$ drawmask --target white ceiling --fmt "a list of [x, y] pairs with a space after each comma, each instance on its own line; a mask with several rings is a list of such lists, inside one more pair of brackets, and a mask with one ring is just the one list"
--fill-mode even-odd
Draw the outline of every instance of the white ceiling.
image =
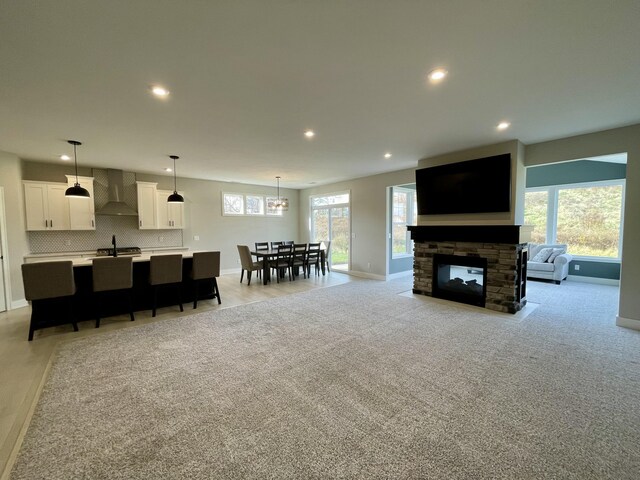
[[[640, 122], [640, 2], [636, 0], [229, 0], [225, 1], [171, 0], [6, 0], [0, 2], [0, 149], [29, 159], [59, 163], [58, 155], [71, 152], [66, 138], [84, 142], [78, 153], [80, 164], [162, 174], [171, 154], [180, 155], [177, 172], [180, 176], [273, 185], [277, 174], [283, 176], [281, 186], [298, 188], [416, 166], [419, 158], [514, 138], [531, 143]], [[426, 72], [441, 65], [451, 73], [444, 83], [434, 86], [425, 81]], [[156, 82], [172, 91], [168, 101], [158, 101], [147, 89]], [[512, 122], [512, 128], [499, 133], [494, 126], [503, 119]], [[313, 128], [318, 134], [311, 142], [302, 136], [305, 128]], [[393, 153], [391, 160], [382, 158], [386, 150]]]

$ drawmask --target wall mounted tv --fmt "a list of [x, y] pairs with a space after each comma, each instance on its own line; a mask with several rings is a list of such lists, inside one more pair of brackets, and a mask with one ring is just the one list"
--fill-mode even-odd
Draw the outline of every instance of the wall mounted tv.
[[418, 210], [418, 215], [431, 215], [473, 213], [509, 212], [511, 197], [511, 154], [506, 154], [416, 170], [416, 183]]

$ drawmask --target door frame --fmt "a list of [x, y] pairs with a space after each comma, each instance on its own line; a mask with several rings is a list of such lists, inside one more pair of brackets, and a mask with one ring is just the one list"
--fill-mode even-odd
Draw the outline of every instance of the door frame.
[[10, 289], [11, 282], [9, 264], [9, 257], [8, 250], [6, 212], [5, 205], [4, 187], [0, 186], [0, 251], [3, 257], [2, 264], [2, 271], [0, 273], [3, 277], [4, 289], [0, 293], [0, 295], [4, 295], [5, 299], [5, 308], [7, 311], [12, 309], [11, 287]]
[[[314, 239], [315, 229], [313, 221], [313, 210], [317, 209], [326, 208], [329, 210], [328, 214], [328, 218], [329, 238], [332, 232], [331, 223], [331, 208], [342, 208], [347, 207], [349, 210], [349, 219], [348, 224], [349, 228], [348, 241], [348, 253], [347, 272], [351, 271], [352, 259], [352, 222], [351, 189], [346, 190], [310, 195], [309, 198], [309, 228], [310, 240]], [[349, 201], [346, 203], [332, 204], [314, 208], [312, 199], [320, 197], [328, 197], [336, 195], [343, 195], [348, 193], [349, 197]], [[327, 240], [334, 241], [330, 238]], [[329, 258], [326, 262], [330, 262]]]

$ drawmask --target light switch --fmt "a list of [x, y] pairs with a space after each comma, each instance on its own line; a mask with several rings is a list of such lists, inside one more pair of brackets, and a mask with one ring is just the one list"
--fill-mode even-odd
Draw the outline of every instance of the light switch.
[[199, 235], [196, 235], [193, 237], [194, 241], [199, 241], [200, 239]]

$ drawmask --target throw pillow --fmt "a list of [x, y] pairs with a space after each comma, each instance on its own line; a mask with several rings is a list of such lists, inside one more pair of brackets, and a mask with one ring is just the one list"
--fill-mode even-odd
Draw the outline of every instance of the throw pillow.
[[553, 248], [542, 248], [534, 257], [531, 261], [543, 263], [544, 262], [549, 258], [553, 251]]
[[552, 251], [551, 255], [549, 257], [546, 261], [548, 263], [553, 263], [558, 255], [565, 253], [563, 249], [555, 249], [555, 247]]

